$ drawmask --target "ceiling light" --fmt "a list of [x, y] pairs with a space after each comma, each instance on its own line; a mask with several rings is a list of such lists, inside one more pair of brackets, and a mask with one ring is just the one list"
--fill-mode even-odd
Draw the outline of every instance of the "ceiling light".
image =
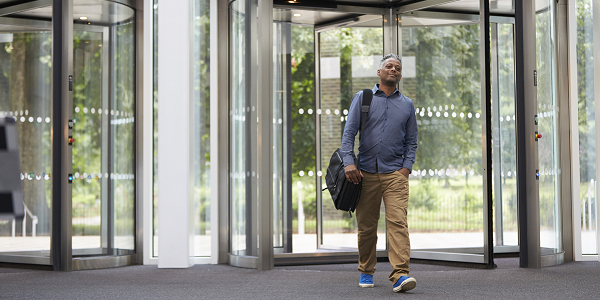
[[83, 16], [78, 19], [82, 20], [87, 20], [88, 18], [84, 16]]
[[299, 13], [294, 13], [293, 16], [295, 17], [299, 17], [302, 15]]

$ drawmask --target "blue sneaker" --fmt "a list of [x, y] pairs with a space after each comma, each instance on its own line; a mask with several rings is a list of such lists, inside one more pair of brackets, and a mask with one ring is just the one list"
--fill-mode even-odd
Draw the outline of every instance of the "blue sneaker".
[[361, 272], [360, 283], [359, 281], [359, 286], [365, 288], [370, 288], [374, 287], [373, 276], [374, 275], [370, 275], [362, 273]]
[[405, 292], [414, 289], [416, 286], [416, 280], [413, 278], [405, 276], [401, 276], [398, 280], [393, 286], [393, 292]]

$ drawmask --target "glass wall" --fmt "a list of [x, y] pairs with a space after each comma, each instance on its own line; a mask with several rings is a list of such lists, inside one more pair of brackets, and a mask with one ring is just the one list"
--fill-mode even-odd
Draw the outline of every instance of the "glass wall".
[[273, 29], [274, 60], [273, 77], [273, 137], [272, 139], [273, 149], [273, 234], [274, 238], [273, 245], [276, 249], [283, 249], [289, 242], [290, 229], [288, 230], [290, 218], [290, 206], [289, 183], [287, 176], [289, 165], [288, 153], [287, 151], [290, 147], [288, 143], [289, 132], [288, 119], [288, 115], [290, 103], [290, 71], [291, 25], [285, 22], [273, 22]]
[[193, 27], [193, 108], [194, 112], [193, 119], [193, 136], [192, 140], [193, 162], [193, 195], [195, 250], [194, 256], [211, 256], [210, 200], [210, 134], [210, 26], [210, 0], [194, 0], [193, 5], [194, 12]]
[[540, 241], [542, 249], [541, 255], [562, 252], [560, 201], [558, 173], [558, 152], [557, 147], [558, 143], [557, 120], [555, 57], [555, 21], [556, 17], [555, 1], [536, 1], [536, 42], [537, 64], [537, 91], [538, 131], [544, 136], [538, 140], [539, 174], [540, 232]]
[[256, 144], [252, 137], [256, 137], [256, 107], [256, 97], [252, 97], [251, 78], [252, 69], [256, 69], [256, 60], [252, 61], [249, 56], [252, 52], [250, 48], [251, 44], [250, 34], [252, 21], [249, 7], [251, 2], [243, 0], [238, 0], [230, 4], [230, 45], [237, 45], [230, 48], [230, 119], [229, 123], [230, 139], [230, 223], [231, 253], [235, 255], [255, 256], [256, 238], [256, 230], [252, 226], [253, 211], [254, 187], [256, 183], [255, 159], [252, 155]]
[[495, 104], [492, 108], [494, 129], [493, 128], [494, 174], [494, 213], [495, 235], [494, 242], [496, 246], [505, 245], [518, 245], [517, 181], [516, 176], [516, 142], [515, 111], [514, 36], [513, 31], [515, 27], [511, 24], [497, 24], [496, 60], [497, 84], [492, 81], [492, 92]]
[[[5, 27], [0, 36], [0, 117], [14, 117], [17, 122], [18, 145], [20, 153], [21, 179], [26, 213], [24, 221], [19, 220], [15, 221], [0, 220], [0, 255], [20, 254], [21, 255], [49, 257], [51, 228], [51, 204], [52, 166], [51, 129], [52, 105], [51, 92], [52, 74], [51, 70], [52, 52], [52, 34], [49, 26], [33, 29], [28, 32], [11, 32], [9, 27]], [[0, 18], [0, 23], [8, 22], [6, 18]]]
[[[73, 50], [72, 163], [73, 172], [72, 193], [72, 238], [73, 256], [134, 254], [135, 250], [135, 173], [136, 169], [135, 142], [135, 84], [135, 10], [119, 3], [104, 1], [100, 5], [102, 9], [74, 3]], [[3, 70], [0, 82], [5, 88], [0, 93], [0, 114], [17, 118], [22, 171], [22, 177], [27, 215], [24, 222], [0, 222], [0, 255], [14, 254], [49, 257], [50, 250], [51, 202], [51, 183], [53, 176], [51, 168], [51, 111], [52, 57], [51, 6], [40, 6], [11, 15], [22, 21], [14, 23], [15, 18], [0, 18], [2, 24], [0, 66]]]
[[314, 26], [291, 25], [291, 76], [292, 156], [292, 171], [290, 175], [292, 179], [293, 233], [292, 252], [314, 252], [317, 248], [317, 233], [316, 226], [317, 222], [316, 197], [317, 193], [316, 182], [324, 175], [321, 171], [315, 173], [316, 166], [315, 121], [315, 64], [314, 41]]
[[[133, 9], [123, 5], [106, 3], [111, 7], [112, 16], [90, 17], [93, 11], [78, 10], [77, 20], [74, 29], [73, 71], [74, 75], [73, 110], [73, 191], [72, 197], [73, 256], [133, 254], [135, 249], [135, 171], [136, 167], [135, 126], [135, 19]], [[109, 19], [113, 21], [118, 20], [113, 26], [101, 26], [95, 25]]]
[[593, 0], [577, 0], [576, 4], [577, 32], [576, 44], [577, 80], [577, 92], [579, 155], [579, 175], [580, 193], [573, 198], [579, 197], [581, 210], [580, 223], [573, 226], [579, 226], [581, 230], [581, 250], [583, 255], [597, 254], [597, 226], [596, 213], [597, 209], [596, 194], [597, 189], [596, 164], [596, 145], [594, 84], [593, 27]]
[[158, 172], [158, 0], [153, 0], [153, 81], [153, 167], [153, 185], [152, 189], [153, 193], [152, 200], [152, 257], [158, 257], [158, 178], [157, 176]]
[[[107, 46], [108, 36], [105, 36], [103, 28], [98, 28], [95, 33], [90, 27], [88, 31], [74, 30], [74, 62], [73, 66], [74, 82], [73, 107], [73, 136], [75, 140], [73, 147], [73, 178], [72, 209], [73, 243], [74, 255], [87, 254], [107, 254], [100, 248], [107, 248], [109, 244], [107, 240], [108, 234], [107, 220], [108, 198], [108, 189], [110, 178], [108, 163], [109, 153], [108, 131], [109, 105], [107, 92], [103, 90], [108, 70], [102, 66], [108, 64]], [[91, 249], [86, 251], [81, 249]]]
[[417, 157], [410, 179], [411, 188], [409, 201], [408, 220], [411, 238], [411, 248], [415, 250], [453, 248], [479, 248], [482, 253], [484, 243], [482, 167], [482, 137], [480, 64], [479, 25], [457, 25], [426, 27], [419, 26], [409, 27], [409, 18], [403, 18], [402, 37], [403, 72], [403, 94], [412, 99], [415, 105], [419, 130]]
[[[282, 97], [274, 97], [277, 86], [273, 81], [273, 74], [279, 72], [280, 65], [275, 60], [280, 51], [273, 48], [273, 39], [276, 34], [272, 17], [273, 9], [271, 3], [241, 0], [229, 2], [229, 45], [236, 45], [229, 48], [229, 202], [230, 265], [269, 269], [273, 266], [274, 241], [279, 248], [283, 242], [281, 236], [273, 236], [277, 225], [273, 224], [275, 216], [281, 216], [281, 210], [273, 201], [279, 201], [273, 191], [282, 191], [281, 180], [282, 166], [272, 165], [282, 157], [282, 136], [274, 137], [273, 133], [282, 131], [279, 120], [283, 123], [283, 111], [275, 115], [272, 110], [274, 106], [279, 109], [284, 105]], [[265, 31], [274, 35], [265, 35]]]
[[[351, 27], [328, 30], [319, 34], [320, 44], [320, 84], [321, 104], [315, 111], [321, 129], [320, 146], [322, 170], [318, 170], [325, 176], [331, 155], [340, 146], [347, 115], [354, 94], [363, 89], [371, 89], [380, 81], [376, 73], [383, 55], [383, 27], [379, 26], [374, 28], [364, 27]], [[357, 249], [357, 228], [356, 219], [345, 212], [336, 210], [328, 190], [322, 192], [322, 210], [323, 238], [321, 248], [330, 249]], [[377, 249], [386, 250], [385, 224], [384, 209], [382, 204], [378, 228], [378, 236]], [[308, 177], [314, 176], [313, 170], [303, 170]], [[357, 134], [355, 142], [355, 153], [358, 154], [358, 147], [359, 143]]]
[[136, 151], [135, 134], [135, 33], [134, 19], [129, 21], [117, 25], [112, 28], [113, 34], [112, 44], [113, 50], [112, 58], [113, 66], [113, 76], [114, 80], [112, 89], [113, 95], [111, 109], [115, 109], [115, 116], [111, 122], [113, 145], [112, 173], [116, 173], [112, 183], [112, 199], [115, 211], [115, 248], [120, 249], [135, 250], [135, 155]]

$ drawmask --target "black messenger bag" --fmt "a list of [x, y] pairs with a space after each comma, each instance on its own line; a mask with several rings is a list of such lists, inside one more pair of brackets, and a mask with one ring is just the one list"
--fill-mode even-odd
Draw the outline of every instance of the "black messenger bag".
[[[331, 157], [325, 178], [327, 187], [323, 190], [328, 189], [332, 198], [336, 209], [350, 212], [350, 214], [355, 211], [359, 201], [362, 185], [362, 181], [358, 184], [354, 184], [346, 179], [344, 166], [340, 148], [337, 148]], [[362, 142], [362, 137], [364, 134], [364, 129], [366, 120], [372, 100], [373, 92], [369, 89], [364, 89], [362, 98], [360, 139]], [[356, 166], [360, 173], [360, 161], [357, 157], [353, 157]]]

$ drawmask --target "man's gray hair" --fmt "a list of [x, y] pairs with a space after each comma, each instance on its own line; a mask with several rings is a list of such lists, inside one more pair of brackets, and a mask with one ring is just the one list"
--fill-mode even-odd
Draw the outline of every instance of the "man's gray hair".
[[379, 69], [382, 69], [383, 67], [384, 62], [389, 59], [394, 59], [400, 61], [400, 63], [402, 63], [401, 59], [395, 54], [394, 53], [390, 53], [390, 54], [384, 56], [380, 63]]

